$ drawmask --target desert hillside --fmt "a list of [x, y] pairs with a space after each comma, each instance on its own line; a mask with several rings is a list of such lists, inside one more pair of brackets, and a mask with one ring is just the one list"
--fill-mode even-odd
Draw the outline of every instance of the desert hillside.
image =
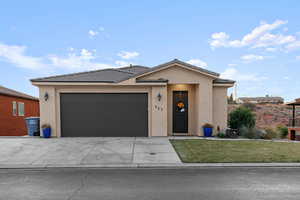
[[[254, 111], [256, 115], [256, 126], [259, 128], [275, 127], [278, 125], [288, 125], [289, 121], [290, 118], [291, 120], [292, 114], [292, 110], [290, 106], [288, 106], [281, 104], [278, 105], [274, 104], [262, 104], [260, 105], [256, 105]], [[231, 105], [228, 105], [228, 113], [229, 113], [240, 105], [233, 104], [229, 104]], [[300, 118], [300, 107], [298, 107], [296, 111], [296, 114], [297, 118]]]

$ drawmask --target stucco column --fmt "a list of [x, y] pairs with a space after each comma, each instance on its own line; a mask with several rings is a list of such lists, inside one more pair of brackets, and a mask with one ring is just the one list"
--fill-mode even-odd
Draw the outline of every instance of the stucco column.
[[203, 136], [203, 132], [202, 127], [205, 123], [209, 123], [212, 124], [213, 122], [213, 91], [212, 82], [208, 82], [204, 84], [197, 84], [195, 88], [196, 109], [196, 117], [197, 123], [196, 131], [197, 135], [202, 136]]
[[[55, 91], [55, 87], [41, 86], [39, 88], [40, 109], [40, 126], [44, 125], [42, 124], [47, 124], [51, 126], [52, 132], [52, 136], [57, 136], [57, 132], [56, 115], [56, 109], [55, 104], [56, 100]], [[44, 98], [44, 97], [47, 92], [48, 94], [48, 99], [47, 102]]]
[[213, 87], [213, 119], [214, 131], [216, 134], [217, 130], [217, 126], [218, 127], [221, 129], [219, 130], [223, 130], [227, 128], [227, 117], [228, 113], [227, 102], [227, 87]]
[[[167, 136], [167, 90], [167, 86], [154, 86], [152, 87], [151, 96], [151, 100], [152, 106], [151, 104], [152, 111], [151, 109], [152, 115], [152, 131], [151, 136]], [[160, 94], [160, 100], [159, 97], [158, 97]]]

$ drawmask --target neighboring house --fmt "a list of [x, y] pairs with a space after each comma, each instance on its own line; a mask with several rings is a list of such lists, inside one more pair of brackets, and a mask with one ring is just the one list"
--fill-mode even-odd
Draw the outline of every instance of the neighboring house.
[[207, 123], [211, 123], [217, 128], [223, 129], [227, 127], [227, 88], [234, 86], [234, 81], [219, 78], [219, 74], [175, 59], [169, 62], [150, 68], [136, 65], [127, 67], [108, 69], [43, 78], [31, 79], [32, 84], [39, 87], [40, 97], [41, 125], [46, 123], [51, 125], [55, 137], [117, 136], [159, 136], [182, 135], [203, 135], [201, 126]]
[[239, 103], [246, 103], [263, 104], [282, 104], [284, 103], [284, 99], [281, 97], [274, 97], [266, 95], [265, 97], [240, 97], [238, 100]]
[[22, 136], [27, 134], [27, 131], [25, 122], [25, 118], [31, 116], [39, 116], [39, 99], [23, 93], [0, 86], [0, 136]]

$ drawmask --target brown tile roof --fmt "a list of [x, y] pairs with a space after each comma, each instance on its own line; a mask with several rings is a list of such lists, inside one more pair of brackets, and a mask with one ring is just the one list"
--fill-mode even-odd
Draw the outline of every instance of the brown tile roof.
[[[217, 77], [219, 76], [219, 74], [199, 67], [190, 64], [179, 60], [175, 59], [171, 61], [154, 67], [148, 67], [137, 65], [132, 65], [127, 67], [106, 69], [76, 73], [63, 75], [46, 77], [42, 78], [31, 79], [32, 82], [93, 82], [114, 83], [118, 83], [125, 80], [155, 71], [172, 64], [180, 64], [190, 68], [194, 70], [208, 74]], [[235, 81], [217, 78], [213, 83], [218, 83], [231, 84]], [[152, 80], [157, 82], [159, 80]]]

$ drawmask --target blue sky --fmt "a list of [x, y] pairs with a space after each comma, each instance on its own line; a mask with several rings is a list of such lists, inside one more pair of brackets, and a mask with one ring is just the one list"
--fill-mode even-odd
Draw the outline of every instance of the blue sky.
[[37, 96], [39, 91], [29, 82], [30, 78], [96, 69], [101, 68], [122, 66], [130, 63], [148, 66], [154, 66], [177, 58], [208, 69], [221, 73], [223, 77], [237, 80], [237, 86], [238, 96], [281, 95], [287, 100], [292, 100], [300, 96], [300, 82], [299, 78], [300, 70], [300, 1], [285, 0], [269, 1], [173, 1], [141, 1], [73, 1], [11, 1], [1, 2], [0, 13], [0, 55], [1, 85]]

